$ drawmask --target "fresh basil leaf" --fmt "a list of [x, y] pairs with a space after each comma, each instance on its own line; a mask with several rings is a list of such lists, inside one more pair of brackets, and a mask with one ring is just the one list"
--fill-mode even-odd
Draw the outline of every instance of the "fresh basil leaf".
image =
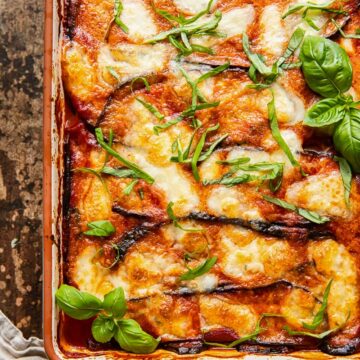
[[105, 142], [101, 128], [95, 128], [95, 133], [97, 141], [103, 149], [105, 149], [108, 153], [126, 166], [130, 169], [133, 170], [136, 175], [136, 177], [140, 178], [147, 182], [147, 183], [152, 184], [154, 183], [154, 179], [148, 174], [140, 169], [137, 165], [124, 158], [118, 153], [114, 150]]
[[345, 202], [348, 208], [350, 205], [350, 198], [351, 188], [352, 176], [352, 172], [351, 168], [349, 164], [345, 159], [341, 157], [335, 156], [334, 158], [339, 164], [340, 171], [342, 179], [344, 190], [344, 194]]
[[143, 100], [139, 98], [136, 98], [136, 100], [140, 103], [156, 117], [157, 119], [162, 120], [166, 117], [165, 116], [159, 112], [159, 110], [154, 106], [150, 103]]
[[119, 344], [122, 349], [128, 352], [139, 354], [146, 354], [154, 352], [158, 345], [161, 339], [156, 339], [144, 331], [143, 331], [141, 327], [135, 320], [129, 319], [122, 319], [117, 322], [118, 327], [116, 330], [114, 337]]
[[322, 127], [337, 123], [343, 119], [345, 115], [345, 109], [344, 104], [340, 102], [338, 97], [334, 98], [327, 98], [320, 101], [314, 104], [307, 112], [304, 120], [304, 124], [311, 127]]
[[116, 230], [115, 228], [110, 221], [106, 220], [100, 220], [98, 221], [94, 221], [87, 224], [87, 226], [90, 230], [83, 232], [83, 234], [91, 236], [101, 236], [99, 237], [105, 236], [109, 236], [113, 234]]
[[199, 232], [203, 231], [202, 229], [192, 228], [185, 228], [181, 225], [179, 223], [179, 219], [175, 216], [172, 206], [173, 208], [174, 203], [172, 202], [170, 202], [167, 207], [166, 212], [167, 210], [167, 214], [170, 220], [172, 220], [174, 226], [181, 229], [182, 230], [188, 232]]
[[345, 159], [351, 164], [352, 170], [356, 173], [360, 173], [360, 110], [356, 108], [350, 108], [345, 114], [344, 118], [336, 127], [334, 132], [333, 139], [336, 150], [340, 152]]
[[132, 191], [134, 187], [134, 186], [140, 181], [136, 179], [136, 180], [131, 181], [125, 188], [123, 191], [124, 194], [128, 196]]
[[114, 317], [115, 318], [120, 318], [124, 316], [127, 310], [127, 305], [123, 288], [122, 287], [118, 287], [110, 292], [104, 296], [103, 305], [104, 310], [110, 315]]
[[263, 194], [263, 198], [267, 201], [271, 203], [281, 207], [285, 209], [290, 210], [307, 219], [308, 220], [317, 224], [322, 224], [329, 221], [330, 219], [324, 216], [322, 216], [315, 212], [296, 207], [296, 206], [285, 201], [280, 199], [271, 197]]
[[94, 296], [86, 292], [82, 292], [75, 288], [71, 286], [63, 284], [56, 292], [55, 295], [57, 305], [70, 317], [79, 320], [83, 320], [88, 319], [98, 314], [102, 309], [102, 304], [101, 300]]
[[118, 168], [120, 169], [118, 169], [105, 166], [101, 169], [101, 172], [105, 174], [110, 175], [121, 178], [132, 178], [136, 177], [136, 172], [130, 169]]
[[93, 322], [91, 328], [92, 335], [97, 342], [104, 343], [109, 342], [115, 334], [116, 326], [113, 320], [109, 318], [107, 318], [101, 315], [99, 315]]
[[217, 261], [217, 257], [215, 256], [205, 260], [205, 262], [193, 269], [190, 269], [185, 273], [180, 276], [180, 280], [183, 281], [192, 280], [200, 276], [201, 276], [210, 271]]
[[300, 51], [300, 59], [302, 63], [302, 69], [306, 82], [311, 89], [324, 97], [334, 97], [349, 90], [351, 86], [353, 73], [351, 63], [347, 54], [339, 45], [332, 41], [319, 36], [306, 36]]
[[121, 0], [115, 0], [114, 3], [114, 20], [117, 25], [126, 33], [130, 32], [129, 31], [128, 27], [124, 24], [120, 17], [122, 13], [123, 9], [123, 5]]
[[326, 308], [327, 308], [329, 294], [332, 283], [333, 280], [331, 279], [326, 287], [325, 291], [324, 291], [322, 304], [319, 310], [316, 314], [311, 324], [306, 323], [302, 321], [302, 326], [307, 329], [310, 330], [314, 330], [321, 325], [324, 320]]
[[357, 30], [355, 34], [345, 34], [340, 25], [333, 19], [331, 19], [332, 22], [338, 30], [342, 37], [348, 39], [360, 39], [360, 33], [357, 33]]
[[268, 104], [268, 115], [270, 124], [270, 128], [272, 133], [273, 138], [275, 139], [279, 146], [283, 151], [286, 155], [293, 166], [298, 167], [296, 166], [300, 167], [300, 165], [293, 155], [289, 147], [283, 138], [280, 132], [276, 113], [275, 102], [274, 95], [272, 95], [272, 99]]

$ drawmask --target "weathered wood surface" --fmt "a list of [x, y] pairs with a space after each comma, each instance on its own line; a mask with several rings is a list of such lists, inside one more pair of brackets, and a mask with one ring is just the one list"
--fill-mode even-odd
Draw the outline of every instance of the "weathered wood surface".
[[42, 336], [42, 309], [41, 304], [42, 282], [42, 229], [41, 225], [42, 205], [42, 83], [43, 43], [43, 0], [0, 0], [0, 125], [0, 308], [23, 332], [25, 336]]

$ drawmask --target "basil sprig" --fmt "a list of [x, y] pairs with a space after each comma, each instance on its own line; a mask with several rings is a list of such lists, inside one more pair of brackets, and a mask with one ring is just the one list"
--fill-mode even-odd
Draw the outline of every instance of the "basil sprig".
[[339, 163], [340, 174], [341, 174], [344, 190], [344, 195], [346, 206], [349, 207], [350, 205], [351, 181], [352, 183], [352, 172], [351, 168], [349, 164], [345, 159], [341, 157], [335, 156], [333, 159]]
[[90, 229], [84, 232], [82, 233], [89, 236], [95, 236], [102, 237], [109, 236], [115, 233], [115, 228], [110, 221], [106, 220], [100, 220], [98, 221], [89, 222], [86, 226]]
[[[282, 70], [292, 68], [294, 64], [285, 63], [294, 53], [301, 43], [304, 37], [305, 32], [302, 28], [297, 28], [292, 35], [285, 51], [283, 55], [271, 66], [266, 65], [263, 56], [259, 54], [253, 53], [250, 49], [248, 37], [246, 33], [243, 34], [242, 41], [244, 51], [251, 63], [248, 73], [248, 75], [255, 84], [248, 85], [249, 88], [260, 89], [268, 88], [277, 78], [281, 74]], [[258, 81], [258, 75], [260, 75], [262, 81]]]
[[197, 79], [193, 81], [188, 74], [183, 68], [179, 66], [180, 71], [186, 80], [192, 91], [191, 102], [190, 106], [183, 111], [180, 115], [173, 119], [163, 124], [153, 127], [154, 131], [158, 136], [160, 132], [180, 122], [186, 118], [191, 119], [194, 127], [199, 127], [201, 124], [195, 115], [196, 111], [210, 108], [218, 106], [220, 102], [208, 102], [198, 87], [200, 83], [223, 72], [229, 67], [229, 63], [226, 63], [203, 74]]
[[300, 59], [302, 63], [302, 70], [306, 81], [309, 87], [314, 91], [324, 97], [335, 97], [345, 92], [351, 87], [352, 79], [352, 68], [350, 60], [344, 49], [334, 42], [319, 36], [306, 36], [300, 51]]
[[182, 281], [192, 280], [198, 277], [203, 275], [211, 270], [211, 269], [216, 263], [218, 258], [216, 256], [207, 259], [201, 264], [198, 266], [192, 269], [187, 266], [188, 271], [185, 273], [181, 275], [179, 279]]
[[309, 15], [309, 11], [313, 10], [331, 13], [340, 14], [347, 14], [347, 12], [341, 9], [336, 9], [331, 7], [335, 0], [331, 0], [331, 1], [320, 4], [309, 2], [302, 3], [290, 6], [286, 12], [282, 15], [282, 19], [284, 19], [288, 16], [295, 13], [302, 11], [302, 18], [313, 28], [317, 31], [321, 29], [317, 26]]
[[255, 326], [255, 327], [254, 331], [249, 334], [242, 337], [236, 340], [235, 340], [229, 344], [225, 344], [213, 342], [209, 342], [203, 341], [207, 345], [226, 348], [234, 348], [238, 345], [251, 340], [255, 341], [258, 335], [260, 335], [264, 330], [265, 332], [266, 328], [261, 327], [261, 323], [264, 318], [271, 317], [283, 317], [283, 315], [277, 314], [268, 313], [265, 313], [261, 314]]
[[301, 208], [298, 207], [283, 200], [265, 195], [263, 195], [263, 198], [267, 201], [271, 203], [281, 207], [285, 209], [290, 210], [294, 212], [308, 220], [317, 224], [322, 224], [331, 220], [327, 217], [319, 215], [318, 213]]
[[202, 151], [205, 145], [206, 138], [209, 132], [215, 131], [219, 128], [219, 124], [216, 124], [215, 126], [207, 128], [201, 136], [196, 146], [191, 157], [190, 158], [190, 153], [195, 135], [198, 129], [194, 131], [193, 135], [191, 136], [190, 141], [184, 152], [179, 139], [177, 139], [172, 149], [174, 153], [176, 151], [178, 152], [177, 156], [174, 156], [170, 159], [172, 162], [185, 163], [191, 164], [193, 175], [197, 182], [200, 178], [197, 167], [197, 164], [206, 160], [209, 158], [219, 143], [223, 141], [229, 134], [224, 134], [210, 145], [206, 151]]
[[312, 106], [307, 112], [304, 122], [305, 125], [324, 129], [333, 135], [334, 146], [350, 164], [354, 172], [360, 172], [360, 111], [357, 107], [359, 103], [353, 101], [352, 97], [343, 94], [350, 89], [352, 82], [353, 72], [350, 60], [345, 51], [337, 44], [330, 40], [315, 36], [306, 36], [301, 49], [300, 56], [302, 63], [302, 68], [306, 82], [312, 90], [326, 98], [321, 100]]
[[185, 228], [179, 223], [179, 219], [175, 216], [173, 209], [174, 202], [170, 202], [167, 206], [167, 209], [166, 209], [169, 219], [172, 220], [174, 226], [184, 231], [189, 232], [199, 232], [203, 231], [203, 229], [189, 228]]
[[101, 343], [109, 342], [113, 337], [119, 343], [120, 347], [126, 351], [141, 354], [145, 354], [154, 352], [161, 339], [155, 339], [150, 335], [142, 330], [140, 326], [134, 319], [122, 319], [127, 310], [127, 306], [123, 289], [121, 287], [117, 288], [105, 295], [103, 301], [92, 295], [86, 292], [82, 292], [71, 286], [62, 284], [55, 294], [56, 302], [60, 308], [69, 316], [75, 319], [84, 320], [97, 316], [92, 323], [91, 331], [95, 340]]
[[162, 9], [157, 9], [153, 4], [153, 7], [158, 14], [167, 20], [173, 25], [178, 25], [171, 29], [160, 33], [145, 42], [152, 44], [167, 39], [178, 51], [178, 60], [183, 56], [188, 56], [194, 52], [212, 54], [214, 53], [212, 49], [207, 47], [191, 43], [191, 36], [221, 36], [225, 36], [215, 31], [222, 17], [222, 13], [219, 11], [215, 11], [213, 18], [206, 22], [197, 22], [195, 21], [210, 13], [211, 6], [214, 0], [210, 0], [206, 9], [200, 12], [193, 17], [187, 18], [182, 14], [175, 16]]

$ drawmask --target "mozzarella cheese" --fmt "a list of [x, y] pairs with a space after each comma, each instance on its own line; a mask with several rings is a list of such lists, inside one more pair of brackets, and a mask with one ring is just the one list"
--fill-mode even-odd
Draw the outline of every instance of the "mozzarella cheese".
[[[208, 5], [209, 1], [207, 0], [196, 0], [198, 1], [190, 0], [174, 0], [174, 2], [178, 9], [182, 12], [186, 13], [190, 15], [194, 15], [206, 9]], [[215, 0], [214, 2], [213, 0], [212, 9], [216, 4], [217, 0]]]

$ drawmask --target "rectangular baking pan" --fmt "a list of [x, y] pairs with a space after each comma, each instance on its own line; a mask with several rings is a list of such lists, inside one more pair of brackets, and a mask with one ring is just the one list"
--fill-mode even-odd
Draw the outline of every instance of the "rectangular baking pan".
[[[43, 156], [44, 160], [43, 175], [43, 275], [44, 282], [43, 291], [43, 330], [45, 349], [49, 359], [54, 360], [79, 358], [86, 359], [160, 359], [168, 360], [179, 359], [233, 359], [260, 360], [313, 359], [326, 360], [339, 358], [316, 351], [307, 351], [297, 352], [286, 355], [258, 355], [241, 353], [234, 350], [211, 350], [195, 355], [179, 355], [161, 349], [152, 354], [146, 355], [138, 355], [115, 351], [92, 352], [81, 349], [63, 352], [59, 347], [58, 340], [58, 332], [59, 314], [54, 302], [54, 294], [61, 280], [61, 263], [62, 259], [61, 248], [61, 210], [62, 188], [63, 158], [63, 129], [66, 112], [61, 83], [60, 62], [60, 46], [62, 9], [67, 0], [45, 0], [45, 15], [44, 38], [45, 43], [44, 60], [44, 104], [43, 127]], [[360, 359], [360, 354], [344, 357], [348, 359]]]

